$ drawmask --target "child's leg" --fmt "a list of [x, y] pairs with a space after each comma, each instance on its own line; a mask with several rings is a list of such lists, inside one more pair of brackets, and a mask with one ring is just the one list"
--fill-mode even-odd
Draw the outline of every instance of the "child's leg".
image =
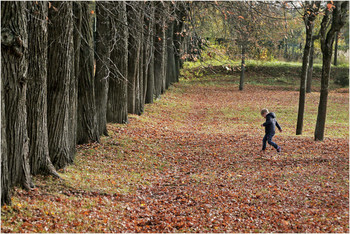
[[268, 135], [267, 138], [268, 143], [276, 149], [278, 148], [278, 145], [272, 141], [272, 137], [275, 135]]
[[262, 150], [266, 150], [267, 134], [266, 133], [263, 139], [263, 143]]

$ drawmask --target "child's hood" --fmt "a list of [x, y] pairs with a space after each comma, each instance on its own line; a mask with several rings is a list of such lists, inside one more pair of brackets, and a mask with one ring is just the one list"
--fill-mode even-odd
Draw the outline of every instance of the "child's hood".
[[271, 112], [266, 115], [269, 116], [273, 118], [277, 118], [276, 117], [275, 113]]

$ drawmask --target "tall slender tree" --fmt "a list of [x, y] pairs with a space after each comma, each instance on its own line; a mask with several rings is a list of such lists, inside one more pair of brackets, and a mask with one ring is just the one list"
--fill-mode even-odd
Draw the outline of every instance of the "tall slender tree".
[[306, 32], [306, 37], [303, 57], [300, 83], [299, 98], [299, 103], [298, 116], [296, 130], [296, 135], [300, 135], [302, 134], [304, 114], [305, 105], [306, 91], [307, 78], [308, 70], [308, 66], [310, 54], [312, 47], [312, 38], [313, 34], [314, 22], [318, 13], [320, 2], [313, 2], [307, 3], [305, 8], [303, 18], [305, 26]]

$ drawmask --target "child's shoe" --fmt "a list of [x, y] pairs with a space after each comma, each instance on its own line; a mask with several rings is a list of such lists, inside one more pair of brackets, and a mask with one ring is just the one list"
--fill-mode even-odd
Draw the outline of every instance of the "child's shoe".
[[278, 147], [277, 150], [277, 152], [281, 152], [281, 147]]

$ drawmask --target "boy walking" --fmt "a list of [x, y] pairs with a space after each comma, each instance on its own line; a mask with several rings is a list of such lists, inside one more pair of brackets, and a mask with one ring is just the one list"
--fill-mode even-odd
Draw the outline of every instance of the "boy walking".
[[264, 153], [266, 149], [266, 142], [267, 142], [277, 150], [277, 152], [281, 152], [281, 148], [275, 143], [272, 140], [272, 139], [275, 134], [275, 127], [276, 125], [280, 132], [282, 132], [282, 129], [278, 123], [276, 119], [276, 115], [272, 112], [270, 114], [268, 110], [264, 108], [264, 109], [261, 110], [261, 114], [265, 119], [266, 117], [266, 122], [261, 125], [263, 127], [265, 127], [265, 135], [263, 139], [263, 143], [262, 150]]

